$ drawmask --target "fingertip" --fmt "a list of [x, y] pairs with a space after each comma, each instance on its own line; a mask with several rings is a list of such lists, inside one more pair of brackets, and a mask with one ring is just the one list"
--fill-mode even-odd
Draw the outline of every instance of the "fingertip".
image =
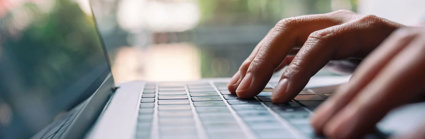
[[326, 101], [317, 108], [314, 113], [310, 118], [311, 124], [316, 133], [323, 134], [324, 126], [328, 120], [329, 118], [328, 119], [329, 115], [331, 106], [329, 103], [331, 102]]
[[[333, 138], [359, 138], [365, 134], [360, 130], [356, 130], [356, 128], [360, 128], [358, 126], [359, 120], [357, 115], [356, 114], [355, 110], [352, 110], [344, 109], [337, 114], [337, 115], [332, 118], [332, 121], [330, 121], [325, 125], [324, 130], [325, 135], [330, 137]], [[369, 127], [364, 127], [362, 128], [366, 129]]]
[[236, 93], [239, 98], [247, 98], [252, 97], [249, 92], [250, 87], [252, 83], [252, 74], [248, 73], [247, 74], [243, 79], [242, 78], [239, 85], [236, 90]]
[[277, 85], [273, 90], [272, 96], [271, 98], [273, 103], [284, 103], [289, 101], [291, 99], [285, 96], [288, 96], [284, 94], [286, 94], [288, 89], [287, 90], [288, 84], [288, 79], [286, 78], [282, 78], [284, 79], [281, 79]]
[[232, 94], [236, 94], [237, 83], [236, 85], [236, 83], [232, 84], [229, 83], [227, 87], [230, 93]]
[[335, 126], [330, 126], [328, 125], [324, 127], [323, 131], [324, 135], [328, 138], [334, 139], [339, 138], [337, 135]]
[[241, 80], [240, 71], [236, 72], [229, 82], [227, 86], [228, 89], [231, 94], [236, 94], [236, 88], [237, 90], [239, 80]]

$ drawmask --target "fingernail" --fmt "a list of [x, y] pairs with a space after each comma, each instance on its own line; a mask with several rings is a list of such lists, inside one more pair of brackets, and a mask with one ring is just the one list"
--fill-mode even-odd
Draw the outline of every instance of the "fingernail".
[[287, 92], [288, 80], [287, 78], [283, 78], [283, 79], [279, 81], [278, 85], [274, 88], [272, 95], [272, 101], [276, 103], [277, 102], [281, 102], [282, 100], [282, 96]]
[[236, 92], [239, 96], [240, 93], [243, 93], [250, 88], [252, 81], [252, 74], [248, 73], [242, 80], [238, 87], [237, 87]]

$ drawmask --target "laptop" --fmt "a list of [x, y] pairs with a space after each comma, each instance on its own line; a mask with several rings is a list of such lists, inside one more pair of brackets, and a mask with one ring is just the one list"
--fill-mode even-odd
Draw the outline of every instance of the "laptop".
[[[273, 78], [261, 93], [252, 99], [240, 99], [228, 92], [227, 87], [228, 78], [201, 79], [196, 81], [162, 82], [134, 81], [115, 85], [102, 40], [97, 30], [91, 9], [85, 0], [47, 0], [49, 1], [17, 2], [9, 2], [9, 6], [5, 12], [0, 12], [0, 80], [0, 138], [115, 138], [185, 138], [217, 138], [221, 139], [230, 138], [320, 138], [313, 131], [309, 123], [309, 117], [318, 105], [332, 95], [332, 91], [341, 83], [346, 82], [349, 77], [314, 77], [304, 90], [293, 100], [284, 104], [273, 104], [270, 99], [272, 91], [278, 80]], [[378, 134], [373, 137], [384, 137]]]

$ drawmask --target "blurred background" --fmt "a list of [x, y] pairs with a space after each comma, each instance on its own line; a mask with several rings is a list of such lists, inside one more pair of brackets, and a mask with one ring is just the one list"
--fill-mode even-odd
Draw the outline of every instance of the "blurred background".
[[93, 0], [94, 12], [101, 34], [107, 48], [112, 65], [112, 72], [117, 83], [128, 81], [137, 80], [161, 81], [168, 80], [195, 80], [200, 78], [221, 77], [228, 77], [235, 73], [244, 59], [248, 56], [255, 46], [280, 19], [307, 14], [324, 13], [339, 9], [357, 10], [356, 0]]

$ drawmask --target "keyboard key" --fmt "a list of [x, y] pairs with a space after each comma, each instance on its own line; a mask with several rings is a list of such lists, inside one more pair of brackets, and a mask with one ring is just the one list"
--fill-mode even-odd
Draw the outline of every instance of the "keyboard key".
[[143, 90], [143, 94], [151, 94], [155, 93], [155, 89], [146, 89], [146, 88]]
[[318, 95], [314, 94], [300, 94], [296, 96], [295, 99], [296, 100], [300, 100], [298, 101], [305, 100], [324, 100], [326, 99]]
[[185, 125], [191, 125], [195, 124], [195, 122], [193, 118], [194, 117], [184, 117], [178, 118], [162, 117], [164, 118], [159, 118], [159, 124], [162, 125], [172, 126]]
[[201, 97], [192, 97], [192, 100], [195, 101], [223, 101], [221, 100], [223, 99], [218, 96], [205, 96]]
[[247, 121], [245, 121], [248, 126], [250, 126], [256, 124], [262, 123], [263, 124], [271, 124], [280, 122], [278, 121], [274, 118], [272, 119], [263, 119], [259, 120], [259, 119]]
[[188, 88], [189, 91], [196, 92], [202, 92], [211, 91], [215, 91], [215, 89], [213, 87], [209, 86], [198, 86], [196, 87], [192, 87]]
[[306, 118], [300, 118], [288, 119], [288, 122], [295, 125], [303, 125], [301, 124], [306, 125], [310, 125], [310, 121], [308, 117]]
[[311, 124], [294, 124], [293, 126], [301, 132], [307, 136], [313, 136], [315, 134], [314, 131], [310, 125]]
[[224, 95], [230, 95], [231, 93], [227, 90], [220, 90], [220, 93]]
[[227, 100], [227, 102], [231, 105], [239, 105], [250, 104], [257, 105], [261, 105], [260, 102], [259, 102], [255, 100], [241, 100], [237, 99], [239, 100]]
[[183, 87], [179, 88], [160, 88], [158, 89], [160, 93], [161, 92], [174, 92], [179, 91], [177, 92], [185, 91], [185, 88]]
[[161, 105], [182, 105], [186, 104], [189, 105], [189, 101], [187, 99], [185, 100], [158, 100], [158, 104]]
[[139, 109], [139, 114], [153, 114], [154, 110], [150, 108], [141, 108], [143, 109]]
[[228, 117], [224, 119], [213, 118], [207, 119], [201, 119], [202, 123], [205, 124], [210, 124], [220, 122], [226, 122], [231, 123], [229, 122], [233, 122], [237, 121], [233, 118], [230, 118]]
[[194, 93], [200, 93], [211, 92], [215, 92], [215, 89], [213, 88], [202, 88], [198, 89], [193, 89], [189, 90], [189, 92]]
[[171, 91], [167, 92], [162, 91], [158, 92], [158, 94], [163, 95], [168, 95], [166, 94], [171, 95], [186, 95], [186, 92], [184, 91]]
[[230, 113], [199, 113], [199, 117], [202, 119], [209, 118], [219, 118], [217, 117], [226, 118], [233, 118], [233, 115]]
[[222, 115], [199, 115], [199, 116], [202, 121], [206, 120], [204, 121], [210, 121], [210, 123], [214, 121], [224, 120], [225, 121], [233, 121], [235, 120], [232, 115], [224, 114]]
[[270, 112], [269, 112], [265, 110], [259, 110], [261, 111], [255, 110], [251, 110], [253, 111], [240, 111], [236, 112], [242, 117], [247, 116], [271, 116]]
[[192, 117], [193, 115], [191, 111], [177, 111], [179, 112], [173, 111], [159, 111], [158, 114], [160, 118], [167, 117]]
[[206, 101], [202, 102], [194, 102], [195, 107], [210, 107], [221, 106], [225, 106], [225, 103], [221, 101]]
[[271, 100], [272, 102], [271, 97], [265, 96], [257, 96], [258, 99], [263, 102], [271, 102]]
[[156, 104], [152, 103], [140, 103], [140, 108], [154, 108], [154, 105]]
[[136, 134], [136, 138], [150, 138], [150, 132], [152, 131], [148, 130], [140, 130], [142, 131], [137, 131]]
[[218, 96], [217, 92], [190, 92], [188, 93], [192, 96]]
[[155, 99], [153, 98], [142, 98], [141, 101], [143, 103], [154, 103], [155, 101]]
[[214, 88], [210, 87], [206, 88], [195, 88], [188, 90], [191, 92], [215, 92], [216, 90]]
[[212, 134], [219, 134], [229, 132], [241, 132], [241, 128], [237, 125], [232, 125], [228, 126], [214, 126], [216, 127], [206, 126], [205, 128], [207, 133]]
[[244, 121], [253, 123], [258, 122], [267, 122], [271, 120], [275, 120], [276, 119], [272, 116], [248, 116], [246, 117], [242, 117], [242, 118]]
[[238, 123], [234, 120], [230, 121], [221, 121], [209, 122], [205, 122], [202, 124], [206, 127], [218, 127], [233, 126], [237, 126], [239, 129], [239, 127]]
[[239, 111], [250, 110], [266, 110], [263, 106], [259, 105], [232, 105], [232, 109], [233, 107], [235, 111]]
[[256, 96], [264, 96], [271, 97], [272, 96], [272, 92], [263, 92], [265, 91], [261, 92]]
[[196, 135], [196, 129], [195, 125], [187, 125], [183, 126], [179, 125], [181, 126], [159, 126], [160, 135], [162, 136], [165, 135]]
[[165, 110], [169, 110], [180, 111], [191, 110], [191, 109], [190, 105], [158, 105], [158, 110], [160, 111]]
[[187, 95], [185, 94], [180, 94], [178, 95], [159, 95], [158, 99], [161, 100], [171, 100], [184, 99], [188, 99]]
[[246, 135], [241, 131], [223, 131], [219, 132], [215, 131], [211, 131], [209, 134], [208, 132], [209, 136], [207, 136], [211, 139], [229, 139], [242, 138], [246, 138]]
[[210, 123], [208, 124], [204, 124], [205, 129], [206, 129], [210, 132], [214, 131], [214, 130], [218, 131], [218, 130], [222, 131], [223, 130], [240, 130], [240, 128], [238, 124], [236, 123]]
[[249, 128], [250, 127], [253, 130], [268, 130], [277, 129], [284, 130], [283, 124], [282, 126], [280, 123], [258, 123], [256, 124], [250, 124]]
[[196, 111], [199, 113], [219, 113], [230, 112], [230, 111], [226, 106], [223, 106], [219, 107], [196, 107]]
[[292, 139], [296, 137], [288, 130], [274, 129], [267, 129], [265, 130], [258, 130], [254, 131], [256, 135], [260, 138], [275, 139]]
[[155, 94], [144, 94], [143, 93], [142, 98], [155, 98]]
[[151, 123], [153, 118], [153, 115], [139, 115], [138, 117], [138, 121], [141, 122], [146, 122]]
[[276, 113], [287, 112], [295, 112], [293, 113], [297, 112], [302, 113], [300, 112], [304, 113], [308, 113], [307, 109], [306, 111], [304, 107], [272, 107], [271, 109], [275, 111]]
[[224, 98], [228, 100], [235, 100], [239, 98], [235, 95], [231, 94], [226, 94], [228, 95], [223, 95]]
[[144, 88], [144, 90], [153, 90], [157, 87], [154, 85], [145, 85]]
[[308, 119], [310, 115], [309, 112], [281, 112], [283, 113], [278, 113], [281, 117], [288, 120], [293, 119]]
[[304, 105], [311, 110], [313, 110], [320, 105], [323, 101], [311, 100], [299, 100], [301, 101], [297, 101]]
[[151, 94], [155, 95], [156, 94], [155, 91], [150, 91], [152, 92], [144, 92], [141, 94], [146, 95]]
[[264, 104], [271, 108], [280, 107], [301, 107], [301, 105], [293, 101], [290, 101], [290, 102], [278, 104], [275, 104], [271, 102], [265, 102]]

